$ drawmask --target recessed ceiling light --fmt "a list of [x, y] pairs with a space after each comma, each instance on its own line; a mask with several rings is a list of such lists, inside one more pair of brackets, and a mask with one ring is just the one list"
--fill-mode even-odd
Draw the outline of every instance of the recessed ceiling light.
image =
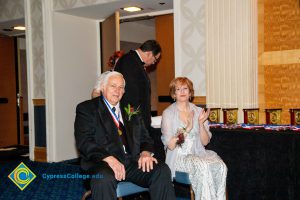
[[142, 8], [134, 6], [129, 7], [121, 8], [122, 9], [129, 12], [135, 12], [143, 10]]
[[13, 29], [18, 30], [25, 30], [26, 29], [25, 26], [14, 26]]

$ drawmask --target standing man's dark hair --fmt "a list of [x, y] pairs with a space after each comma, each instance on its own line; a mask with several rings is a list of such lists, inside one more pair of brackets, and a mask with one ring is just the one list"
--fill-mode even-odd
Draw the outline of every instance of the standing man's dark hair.
[[159, 43], [155, 40], [146, 40], [137, 50], [132, 50], [127, 53], [120, 58], [115, 67], [115, 71], [122, 73], [126, 82], [125, 93], [121, 101], [122, 106], [126, 106], [129, 104], [135, 108], [140, 107], [141, 114], [143, 118], [144, 123], [151, 136], [151, 87], [150, 80], [146, 71], [146, 68], [156, 63], [159, 59], [161, 55], [161, 47]]
[[148, 40], [145, 42], [139, 47], [143, 52], [150, 51], [152, 52], [154, 56], [155, 56], [160, 53], [161, 53], [161, 47], [159, 43], [155, 40]]

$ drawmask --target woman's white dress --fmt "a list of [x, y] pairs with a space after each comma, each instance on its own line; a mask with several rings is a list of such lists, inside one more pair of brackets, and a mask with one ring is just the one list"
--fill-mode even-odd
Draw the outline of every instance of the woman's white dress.
[[[194, 111], [193, 128], [190, 133], [188, 133], [184, 143], [180, 146], [178, 146], [172, 151], [167, 148], [166, 161], [172, 172], [172, 177], [175, 177], [175, 171], [180, 171], [189, 173], [189, 177], [194, 191], [196, 200], [225, 200], [226, 198], [225, 192], [226, 186], [227, 167], [220, 157], [215, 152], [208, 150], [206, 150], [200, 141], [198, 118], [202, 108], [198, 107], [191, 103], [190, 104], [190, 109]], [[177, 132], [177, 130], [186, 126], [179, 118], [179, 112], [175, 102], [163, 111], [161, 128], [162, 134], [162, 140], [166, 148], [169, 141]], [[211, 138], [211, 133], [209, 130], [208, 121], [205, 122], [205, 127]]]

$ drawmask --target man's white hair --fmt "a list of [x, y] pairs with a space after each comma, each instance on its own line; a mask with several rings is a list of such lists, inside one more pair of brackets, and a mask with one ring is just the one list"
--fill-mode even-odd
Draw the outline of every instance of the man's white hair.
[[104, 72], [97, 77], [97, 79], [96, 83], [94, 87], [95, 90], [100, 91], [101, 89], [101, 87], [104, 81], [105, 76], [111, 72], [112, 71], [108, 71]]
[[116, 71], [113, 71], [108, 73], [104, 76], [104, 79], [101, 87], [101, 91], [103, 92], [103, 88], [107, 85], [109, 78], [113, 76], [118, 76], [122, 77], [122, 78], [124, 82], [124, 87], [126, 83], [124, 78], [122, 74]]

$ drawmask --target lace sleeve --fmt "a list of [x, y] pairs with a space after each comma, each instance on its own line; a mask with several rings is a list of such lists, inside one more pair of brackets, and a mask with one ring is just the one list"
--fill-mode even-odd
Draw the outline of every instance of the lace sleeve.
[[172, 123], [174, 119], [174, 115], [172, 114], [171, 110], [168, 109], [163, 112], [162, 117], [161, 128], [162, 136], [161, 138], [164, 145], [167, 146], [170, 140], [174, 134]]

